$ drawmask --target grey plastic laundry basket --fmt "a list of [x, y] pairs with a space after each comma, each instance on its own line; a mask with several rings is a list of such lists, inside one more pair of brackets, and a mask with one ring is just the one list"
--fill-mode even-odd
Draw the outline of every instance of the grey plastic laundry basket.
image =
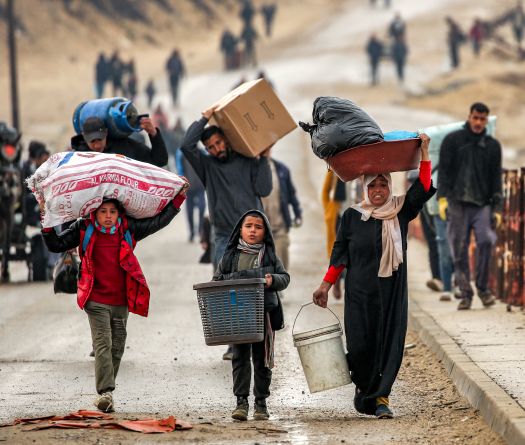
[[197, 295], [206, 345], [238, 344], [259, 342], [264, 339], [264, 278], [228, 280], [194, 284], [193, 289], [197, 290]]

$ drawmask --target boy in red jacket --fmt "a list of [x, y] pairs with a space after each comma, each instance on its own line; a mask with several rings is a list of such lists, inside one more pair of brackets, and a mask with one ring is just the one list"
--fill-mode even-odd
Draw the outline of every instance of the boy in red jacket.
[[112, 393], [115, 388], [115, 381], [125, 346], [126, 334], [126, 324], [129, 311], [146, 317], [148, 313], [150, 292], [137, 259], [133, 252], [136, 242], [168, 225], [171, 220], [177, 215], [186, 196], [184, 187], [179, 194], [157, 216], [138, 220], [127, 216], [117, 200], [105, 200], [98, 209], [85, 218], [79, 219], [63, 232], [58, 235], [53, 228], [42, 229], [43, 237], [50, 251], [55, 252], [62, 252], [78, 247], [81, 260], [78, 281], [77, 298], [78, 306], [88, 314], [95, 357], [95, 370], [97, 397], [94, 405], [100, 410], [106, 412], [115, 411]]

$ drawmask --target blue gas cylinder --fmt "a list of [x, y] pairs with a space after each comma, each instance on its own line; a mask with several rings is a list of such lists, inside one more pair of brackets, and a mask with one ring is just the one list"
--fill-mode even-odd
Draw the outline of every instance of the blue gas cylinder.
[[125, 98], [119, 97], [113, 98], [97, 99], [83, 102], [78, 105], [74, 111], [73, 116], [73, 127], [77, 134], [82, 133], [82, 126], [86, 119], [93, 117], [98, 117], [104, 121], [108, 129], [109, 136], [116, 138], [126, 137], [133, 132], [141, 131], [137, 109], [131, 101]]

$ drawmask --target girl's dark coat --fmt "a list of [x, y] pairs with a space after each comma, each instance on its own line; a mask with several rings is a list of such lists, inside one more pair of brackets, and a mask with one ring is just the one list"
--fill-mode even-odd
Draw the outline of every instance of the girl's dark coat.
[[[274, 242], [269, 222], [265, 214], [257, 210], [252, 210], [247, 212], [240, 218], [232, 232], [224, 255], [219, 264], [213, 279], [218, 280], [250, 278], [263, 278], [267, 274], [272, 274], [272, 284], [269, 288], [265, 288], [265, 309], [270, 315], [271, 324], [274, 330], [278, 330], [284, 328], [284, 322], [282, 306], [278, 292], [284, 290], [288, 285], [290, 281], [290, 277], [288, 273], [285, 269], [280, 259], [276, 256]], [[240, 252], [237, 247], [240, 236], [242, 223], [245, 217], [248, 213], [256, 213], [263, 219], [265, 226], [265, 234], [264, 239], [265, 249], [265, 253], [262, 260], [262, 266], [257, 268], [245, 270], [236, 271]]]

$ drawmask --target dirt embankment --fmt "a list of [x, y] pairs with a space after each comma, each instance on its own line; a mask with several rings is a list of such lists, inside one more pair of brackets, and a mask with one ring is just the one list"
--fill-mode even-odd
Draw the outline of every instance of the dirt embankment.
[[[148, 79], [155, 78], [160, 92], [166, 88], [165, 63], [174, 47], [179, 49], [186, 64], [188, 76], [206, 70], [222, 68], [222, 59], [218, 49], [220, 36], [227, 26], [235, 35], [240, 33], [242, 24], [239, 14], [239, 2], [235, 0], [158, 0], [143, 2], [128, 0], [67, 0], [59, 1], [23, 0], [15, 3], [17, 29], [20, 111], [21, 127], [27, 142], [30, 138], [39, 138], [50, 144], [53, 150], [64, 149], [72, 130], [71, 116], [75, 106], [82, 101], [93, 97], [94, 64], [100, 50], [109, 55], [117, 48], [124, 62], [134, 57], [139, 81], [138, 90], [142, 92]], [[268, 54], [274, 54], [300, 32], [323, 17], [328, 17], [343, 0], [331, 0], [320, 2], [312, 0], [278, 2], [272, 38], [265, 37], [262, 16], [258, 11], [253, 21], [259, 35], [258, 49], [262, 63]], [[0, 96], [4, 98], [0, 103], [0, 120], [11, 121], [8, 64], [0, 64]], [[6, 41], [5, 8], [0, 7], [0, 41]], [[0, 45], [0, 60], [7, 60], [7, 45]], [[258, 8], [265, 2], [257, 0], [253, 4]], [[106, 96], [111, 93], [106, 86]]]

